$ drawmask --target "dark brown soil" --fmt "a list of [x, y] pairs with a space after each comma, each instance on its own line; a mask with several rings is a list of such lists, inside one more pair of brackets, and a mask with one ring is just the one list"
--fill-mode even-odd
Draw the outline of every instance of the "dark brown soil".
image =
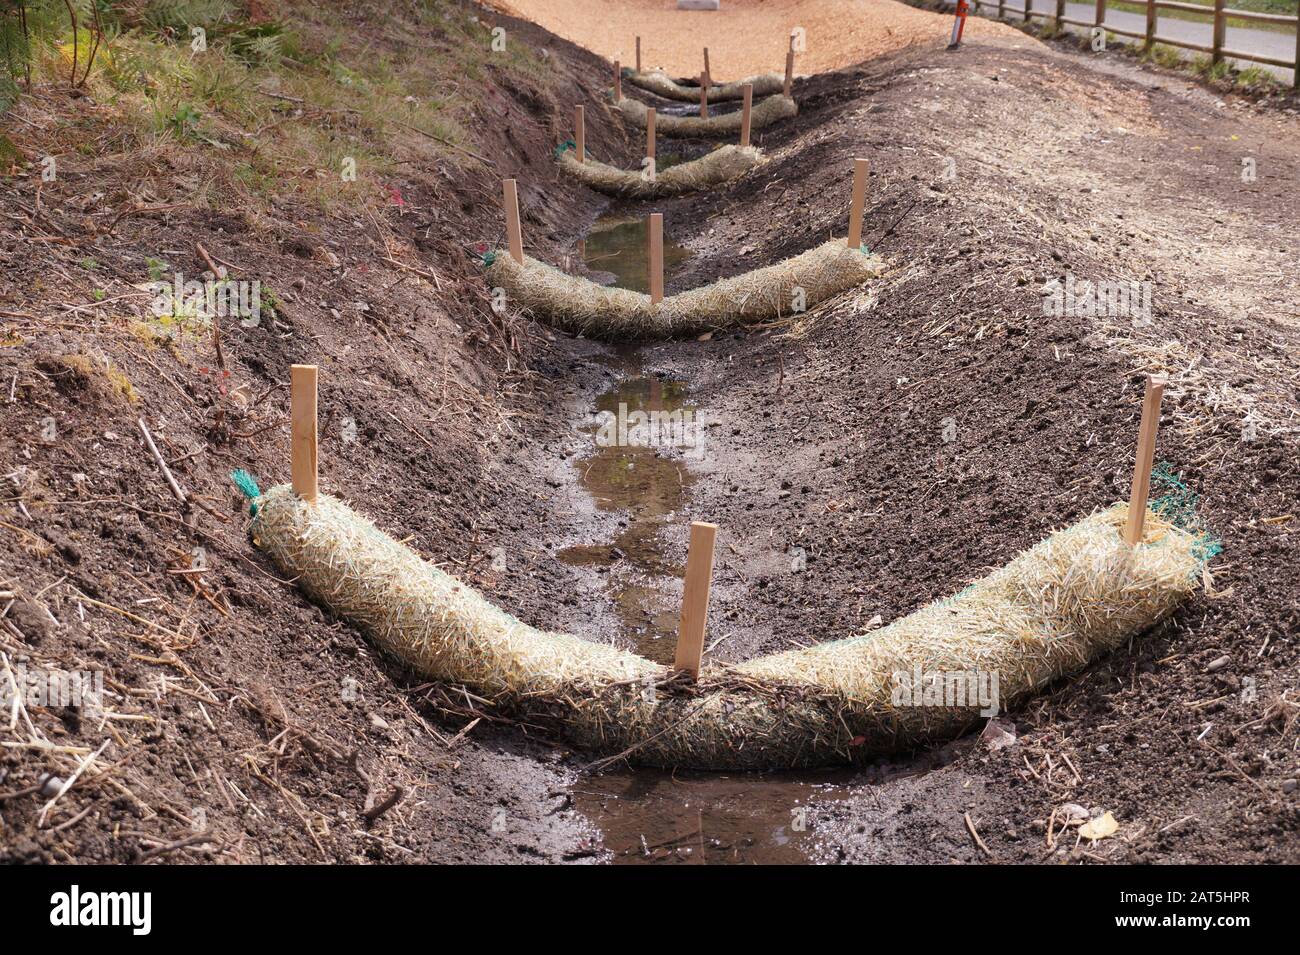
[[[1200, 496], [1203, 515], [1224, 543], [1211, 586], [1168, 623], [1014, 713], [1019, 744], [992, 754], [973, 736], [926, 774], [864, 775], [813, 812], [814, 861], [1047, 861], [1047, 821], [1067, 802], [1113, 812], [1121, 830], [1089, 849], [1054, 825], [1061, 858], [1116, 861], [1298, 861], [1298, 676], [1300, 475], [1295, 444], [1300, 129], [1293, 115], [1215, 99], [1184, 80], [1110, 68], [1024, 40], [969, 45], [957, 55], [914, 50], [798, 84], [799, 116], [761, 134], [773, 162], [724, 192], [663, 205], [670, 237], [695, 251], [670, 290], [775, 262], [845, 229], [851, 158], [872, 159], [867, 242], [896, 266], [888, 279], [777, 328], [643, 348], [641, 366], [689, 383], [692, 402], [716, 423], [680, 523], [666, 532], [665, 558], [681, 561], [689, 518], [722, 525], [708, 640], [723, 660], [851, 634], [957, 590], [1059, 526], [1127, 495], [1143, 373], [1171, 374], [1158, 452]], [[100, 728], [70, 711], [37, 715], [53, 743], [105, 750], [109, 772], [71, 790], [40, 830], [41, 797], [0, 799], [0, 859], [131, 861], [199, 861], [549, 861], [601, 859], [600, 841], [568, 791], [583, 760], [455, 688], [423, 686], [279, 578], [245, 537], [247, 506], [225, 475], [244, 466], [266, 485], [287, 479], [287, 365], [320, 363], [323, 485], [530, 623], [606, 638], [611, 617], [589, 568], [566, 566], [557, 551], [612, 540], [618, 518], [593, 510], [580, 488], [572, 426], [622, 368], [610, 350], [554, 334], [525, 314], [496, 318], [466, 245], [500, 239], [499, 177], [518, 176], [530, 253], [562, 263], [605, 202], [557, 178], [549, 149], [568, 134], [572, 89], [585, 97], [591, 151], [633, 166], [637, 135], [614, 135], [597, 100], [608, 66], [529, 25], [507, 20], [511, 31], [550, 48], [556, 87], [500, 90], [477, 150], [496, 163], [430, 161], [398, 185], [410, 206], [375, 229], [286, 208], [272, 230], [183, 210], [127, 217], [98, 240], [82, 230], [117, 214], [79, 199], [105, 188], [70, 161], [34, 218], [31, 179], [0, 179], [0, 303], [6, 347], [0, 353], [0, 475], [17, 475], [0, 506], [0, 589], [18, 589], [3, 647], [49, 665], [105, 670], [117, 719]], [[226, 331], [224, 377], [207, 343], [146, 348], [74, 273], [87, 255], [127, 282], [146, 281], [145, 256], [199, 242], [281, 293], [280, 324]], [[1042, 316], [1041, 284], [1064, 274], [1155, 282], [1154, 325]], [[69, 758], [10, 748], [0, 755], [0, 798], [76, 767]], [[182, 484], [205, 505], [184, 510], [170, 495], [134, 424], [143, 415]], [[414, 243], [437, 283], [421, 282], [382, 259], [384, 232]], [[361, 813], [398, 787], [404, 799], [372, 824]], [[29, 155], [40, 154], [39, 129], [4, 130]], [[200, 545], [211, 569], [191, 584], [183, 573]], [[1257, 158], [1258, 181], [1240, 181], [1241, 157]], [[123, 183], [152, 178], [145, 167], [114, 170]], [[1260, 420], [1254, 441], [1241, 439], [1247, 408]], [[806, 552], [806, 571], [789, 570], [794, 549]], [[103, 360], [131, 381], [132, 400]], [[177, 847], [199, 828], [209, 842]], [[45, 102], [72, 116], [82, 104]]]

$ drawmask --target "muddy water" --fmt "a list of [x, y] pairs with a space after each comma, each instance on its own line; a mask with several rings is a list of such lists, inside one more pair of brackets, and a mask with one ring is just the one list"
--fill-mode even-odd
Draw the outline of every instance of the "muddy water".
[[[701, 420], [683, 382], [644, 373], [636, 350], [622, 350], [611, 365], [620, 375], [617, 384], [599, 397], [581, 427], [591, 438], [590, 450], [576, 464], [578, 479], [598, 510], [619, 515], [620, 523], [612, 539], [561, 550], [560, 560], [600, 573], [620, 627], [619, 642], [654, 661], [670, 663], [675, 652], [683, 568], [677, 557], [670, 558], [663, 538], [666, 527], [688, 521], [684, 510], [694, 478], [689, 467], [701, 433], [684, 426]], [[571, 789], [576, 807], [598, 827], [614, 862], [632, 864], [783, 864], [809, 862], [817, 841], [815, 804], [846, 798], [860, 783], [878, 781], [882, 770], [760, 775], [675, 772], [626, 768], [581, 778]], [[610, 217], [598, 222], [584, 243], [584, 257], [589, 269], [607, 272], [613, 284], [646, 292], [646, 220]], [[665, 243], [665, 274], [687, 256], [686, 250]], [[679, 431], [661, 427], [646, 432], [641, 416], [684, 425]]]
[[[635, 353], [625, 352], [617, 368], [627, 376], [596, 400], [593, 419], [582, 426], [592, 437], [592, 451], [577, 464], [580, 482], [598, 509], [619, 513], [624, 520], [612, 541], [567, 548], [557, 556], [571, 565], [590, 567], [605, 575], [606, 591], [620, 623], [621, 641], [649, 659], [670, 664], [675, 649], [681, 596], [675, 586], [685, 567], [666, 556], [661, 533], [669, 522], [685, 522], [683, 510], [693, 479], [689, 468], [690, 448], [641, 445], [633, 430], [638, 414], [680, 415], [683, 421], [698, 414], [681, 382], [642, 374]], [[615, 863], [806, 863], [816, 834], [812, 803], [845, 797], [854, 773], [843, 771], [818, 774], [754, 776], [625, 769], [582, 778], [572, 789], [576, 807], [598, 826]]]
[[[589, 270], [598, 273], [608, 273], [613, 279], [603, 283], [643, 293], [649, 293], [648, 260], [648, 217], [635, 217], [612, 215], [597, 220], [581, 247], [583, 259]], [[674, 269], [692, 253], [673, 241], [665, 234], [663, 253], [665, 282], [669, 279]]]
[[575, 805], [602, 830], [604, 846], [618, 864], [799, 864], [808, 862], [817, 836], [815, 803], [846, 798], [852, 775], [848, 770], [816, 774], [726, 775], [636, 769], [585, 778], [574, 784]]
[[687, 423], [696, 415], [680, 382], [634, 374], [597, 399], [592, 419], [582, 427], [592, 438], [592, 453], [578, 464], [581, 483], [599, 510], [620, 512], [625, 522], [611, 542], [565, 548], [557, 556], [570, 565], [594, 567], [607, 575], [607, 589], [620, 621], [623, 641], [642, 655], [660, 662], [670, 662], [675, 648], [677, 609], [663, 592], [664, 581], [682, 576], [685, 567], [666, 558], [660, 532], [668, 521], [677, 518], [692, 480], [685, 458], [677, 452], [691, 449], [651, 445], [649, 440], [666, 432], [661, 428], [652, 436], [640, 417], [654, 415], [657, 421], [684, 422], [679, 434], [683, 446], [693, 439]]
[[[623, 352], [615, 369], [624, 375], [614, 387], [597, 398], [592, 416], [580, 426], [592, 437], [591, 451], [577, 463], [579, 481], [599, 510], [617, 513], [623, 521], [612, 540], [563, 549], [558, 558], [572, 565], [590, 568], [604, 575], [606, 592], [620, 624], [620, 642], [650, 659], [669, 664], [675, 651], [683, 565], [667, 556], [662, 532], [670, 522], [685, 522], [683, 510], [692, 483], [690, 447], [665, 447], [639, 443], [637, 414], [679, 415], [682, 422], [698, 414], [682, 382], [643, 374], [635, 352]], [[584, 777], [571, 789], [576, 807], [601, 830], [604, 845], [617, 863], [806, 863], [816, 836], [814, 803], [846, 797], [855, 775], [848, 770], [817, 774], [752, 776], [739, 774], [673, 773], [643, 769], [625, 769]], [[677, 436], [690, 438], [685, 428]]]

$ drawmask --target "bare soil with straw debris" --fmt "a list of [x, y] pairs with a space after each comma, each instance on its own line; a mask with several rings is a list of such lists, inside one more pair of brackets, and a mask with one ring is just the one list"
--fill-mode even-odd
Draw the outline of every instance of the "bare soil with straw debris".
[[[608, 202], [562, 175], [550, 158], [581, 96], [593, 156], [635, 169], [641, 140], [605, 106], [608, 64], [530, 24], [466, 8], [541, 51], [552, 75], [536, 82], [498, 72], [462, 91], [476, 104], [471, 153], [392, 128], [365, 134], [402, 137], [402, 166], [372, 189], [388, 199], [324, 211], [291, 195], [266, 205], [232, 203], [230, 150], [130, 141], [103, 101], [45, 89], [21, 100], [2, 128], [32, 165], [0, 180], [1, 591], [13, 590], [0, 642], [8, 662], [105, 671], [111, 717], [94, 722], [69, 709], [32, 711], [33, 727], [0, 715], [0, 857], [7, 861], [589, 861], [604, 858], [599, 833], [572, 805], [584, 759], [457, 688], [425, 686], [303, 598], [246, 540], [247, 506], [225, 475], [244, 466], [266, 486], [287, 478], [287, 365], [320, 363], [323, 485], [532, 625], [606, 638], [599, 572], [559, 562], [563, 547], [608, 541], [620, 517], [596, 512], [581, 490], [573, 426], [617, 373], [611, 349], [554, 332], [525, 314], [494, 315], [472, 248], [500, 243], [499, 178], [519, 177], [528, 254], [574, 268], [576, 243]], [[845, 229], [851, 158], [873, 161], [865, 242], [896, 265], [891, 277], [786, 324], [643, 348], [646, 369], [690, 381], [694, 403], [715, 423], [666, 554], [683, 562], [689, 518], [722, 526], [707, 644], [725, 660], [848, 635], [955, 591], [1062, 525], [1126, 495], [1144, 373], [1170, 375], [1157, 457], [1173, 463], [1225, 545], [1209, 588], [1163, 626], [1011, 714], [1018, 742], [996, 752], [974, 735], [885, 772], [864, 772], [814, 808], [806, 854], [815, 861], [1298, 861], [1300, 701], [1300, 467], [1297, 463], [1300, 124], [1292, 111], [1221, 99], [1184, 80], [977, 32], [958, 55], [919, 46], [795, 84], [800, 114], [754, 136], [772, 161], [717, 193], [661, 203], [668, 236], [696, 253], [668, 281], [670, 293], [783, 260]], [[223, 375], [208, 337], [151, 344], [136, 329], [151, 257], [199, 274], [196, 239], [235, 274], [275, 288], [276, 320], [225, 329]], [[1153, 320], [1044, 317], [1042, 284], [1064, 275], [1154, 282]], [[363, 6], [349, 18], [352, 63], [441, 36], [437, 23], [392, 30], [386, 5]], [[108, 748], [42, 819], [41, 775], [66, 777], [106, 740]], [[1074, 806], [1113, 812], [1121, 827], [1111, 839], [1079, 844]], [[193, 505], [174, 499], [135, 427], [143, 416]], [[40, 190], [38, 157], [58, 148], [63, 173]], [[720, 44], [719, 76], [772, 68], [730, 59]], [[708, 845], [706, 859], [733, 859], [734, 845]], [[1258, 179], [1242, 182], [1242, 158], [1256, 159]], [[807, 571], [789, 572], [792, 549], [806, 553]]]

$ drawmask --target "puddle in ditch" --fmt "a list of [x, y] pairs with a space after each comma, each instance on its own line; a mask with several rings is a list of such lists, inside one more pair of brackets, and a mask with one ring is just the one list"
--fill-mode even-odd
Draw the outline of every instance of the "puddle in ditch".
[[[657, 107], [656, 111], [658, 115], [686, 116], [698, 116], [700, 112], [699, 103], [683, 103]], [[710, 102], [708, 108], [709, 117], [741, 111], [744, 103], [740, 100], [728, 100], [717, 102]]]
[[[670, 519], [685, 520], [679, 514], [692, 479], [686, 459], [699, 434], [693, 430], [697, 412], [688, 400], [682, 383], [670, 379], [632, 374], [597, 399], [592, 419], [583, 426], [593, 441], [593, 453], [578, 463], [580, 482], [599, 510], [620, 513], [622, 526], [611, 542], [569, 547], [558, 554], [559, 559], [571, 565], [593, 567], [606, 576], [607, 591], [620, 621], [622, 640], [642, 655], [659, 662], [671, 662], [676, 640], [677, 608], [664, 590], [664, 581], [683, 576], [684, 566], [668, 559], [659, 533]], [[655, 435], [648, 433], [648, 419], [659, 424]], [[665, 448], [656, 438], [667, 437], [671, 446]]]
[[[598, 219], [579, 247], [584, 262], [597, 279], [603, 278], [599, 273], [607, 273], [602, 283], [643, 293], [649, 293], [648, 262], [649, 230], [648, 219], [644, 216], [609, 215]], [[664, 275], [666, 282], [675, 267], [691, 255], [690, 251], [665, 237], [663, 252]]]
[[[816, 828], [810, 803], [844, 798], [855, 771], [764, 775], [670, 772], [642, 769], [622, 769], [582, 778], [571, 789], [576, 807], [601, 830], [603, 843], [616, 863], [776, 863], [806, 863]], [[616, 441], [597, 441], [597, 424], [584, 425], [593, 438], [593, 452], [577, 464], [581, 483], [599, 510], [618, 512], [625, 520], [612, 541], [566, 548], [557, 557], [572, 565], [590, 567], [605, 575], [606, 590], [620, 624], [622, 642], [652, 660], [670, 664], [675, 650], [680, 598], [675, 582], [685, 573], [683, 565], [666, 557], [661, 532], [670, 521], [685, 522], [682, 510], [691, 485], [690, 457], [632, 442], [619, 443], [617, 427], [604, 431]], [[637, 413], [696, 415], [682, 382], [642, 374], [635, 353], [624, 351], [618, 369], [628, 375], [596, 400], [594, 412], [607, 412], [631, 425]]]
[[813, 774], [727, 775], [637, 769], [584, 778], [573, 785], [575, 804], [602, 832], [603, 843], [616, 864], [806, 864], [817, 836], [815, 812], [810, 804], [846, 798], [855, 773], [846, 769]]
[[[675, 772], [625, 768], [581, 778], [571, 789], [576, 809], [592, 821], [616, 864], [796, 864], [809, 862], [817, 837], [814, 803], [846, 798], [855, 787], [917, 772], [915, 767], [874, 767], [861, 770], [765, 774]], [[669, 448], [633, 441], [635, 415], [655, 413], [674, 421], [701, 420], [682, 381], [644, 374], [635, 349], [620, 350], [614, 367], [623, 375], [618, 384], [597, 398], [593, 413], [608, 412], [602, 427], [593, 416], [583, 426], [592, 439], [592, 452], [577, 462], [579, 480], [599, 510], [619, 514], [621, 522], [613, 540], [566, 548], [557, 557], [571, 565], [590, 568], [604, 576], [607, 594], [620, 625], [620, 643], [657, 662], [670, 663], [675, 652], [683, 565], [666, 556], [661, 532], [672, 522], [686, 523], [684, 508], [693, 481], [687, 440]], [[584, 258], [591, 268], [607, 271], [618, 286], [646, 291], [646, 221], [608, 218], [599, 222], [585, 241]], [[686, 258], [686, 250], [665, 244], [665, 270]], [[618, 421], [628, 424], [624, 441]], [[677, 435], [690, 438], [688, 428]]]

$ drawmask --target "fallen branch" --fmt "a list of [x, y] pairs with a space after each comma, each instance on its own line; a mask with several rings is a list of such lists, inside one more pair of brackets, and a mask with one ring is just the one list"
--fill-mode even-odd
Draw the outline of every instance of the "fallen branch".
[[160, 469], [169, 487], [174, 495], [182, 505], [188, 505], [188, 498], [185, 492], [176, 481], [155, 443], [143, 418], [139, 418], [137, 424], [156, 463]]

